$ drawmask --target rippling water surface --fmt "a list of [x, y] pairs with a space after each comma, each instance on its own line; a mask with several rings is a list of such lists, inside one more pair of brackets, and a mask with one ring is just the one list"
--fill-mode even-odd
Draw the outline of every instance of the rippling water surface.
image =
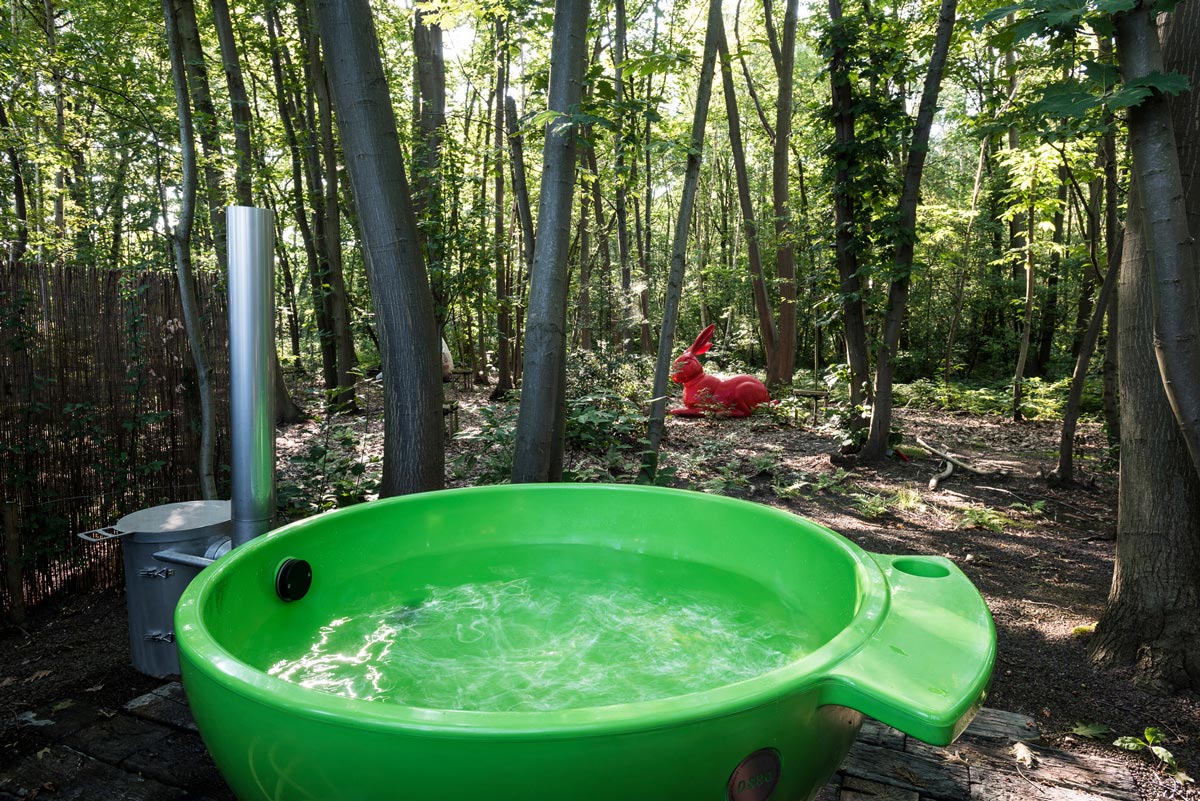
[[651, 557], [580, 548], [589, 554], [587, 569], [526, 572], [536, 558], [517, 559], [501, 578], [448, 585], [429, 584], [404, 602], [366, 613], [334, 618], [319, 629], [309, 650], [275, 662], [268, 672], [301, 685], [349, 697], [431, 708], [488, 711], [533, 711], [599, 706], [669, 697], [718, 687], [778, 668], [811, 650], [817, 644], [798, 614], [757, 583], [710, 567], [660, 560], [638, 565]]

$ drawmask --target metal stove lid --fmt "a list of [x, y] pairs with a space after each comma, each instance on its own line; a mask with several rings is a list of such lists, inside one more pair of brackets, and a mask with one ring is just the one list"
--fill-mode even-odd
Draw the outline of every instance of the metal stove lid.
[[140, 510], [123, 517], [112, 527], [123, 532], [154, 534], [161, 534], [199, 529], [226, 523], [231, 520], [231, 509], [229, 500], [212, 500], [208, 501], [190, 501], [167, 504]]

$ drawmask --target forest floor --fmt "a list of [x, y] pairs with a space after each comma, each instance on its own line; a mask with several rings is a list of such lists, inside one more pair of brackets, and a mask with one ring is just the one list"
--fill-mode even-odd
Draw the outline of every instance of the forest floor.
[[[1115, 530], [1117, 475], [1106, 462], [1104, 437], [1096, 424], [1081, 425], [1078, 443], [1083, 482], [1069, 487], [1052, 487], [1038, 473], [1054, 464], [1059, 428], [1054, 421], [1013, 422], [994, 416], [902, 409], [896, 412], [907, 450], [918, 436], [982, 469], [1007, 470], [1006, 477], [985, 477], [957, 471], [932, 492], [927, 483], [940, 467], [937, 458], [917, 452], [909, 462], [894, 459], [870, 468], [838, 454], [837, 432], [778, 414], [761, 414], [745, 420], [669, 419], [661, 464], [674, 468], [673, 485], [724, 494], [782, 508], [824, 524], [872, 552], [944, 555], [957, 563], [984, 594], [998, 627], [998, 660], [987, 706], [1034, 716], [1050, 744], [1069, 751], [1086, 751], [1124, 761], [1135, 776], [1143, 799], [1200, 799], [1195, 785], [1182, 786], [1155, 768], [1146, 752], [1130, 753], [1111, 746], [1117, 736], [1139, 735], [1150, 725], [1161, 729], [1181, 768], [1200, 774], [1200, 695], [1157, 696], [1133, 686], [1129, 670], [1099, 670], [1087, 658], [1088, 629], [1101, 615], [1111, 581]], [[0, 630], [0, 772], [27, 751], [17, 722], [20, 713], [75, 697], [112, 709], [159, 684], [129, 667], [122, 592], [68, 600], [37, 611], [24, 630]], [[377, 457], [383, 436], [377, 388], [367, 390], [366, 414], [345, 419], [340, 430], [314, 419], [279, 432], [281, 487], [300, 485], [311, 491], [314, 445], [337, 440], [350, 451], [335, 471], [323, 467], [325, 481], [354, 477], [351, 462], [370, 463]], [[478, 482], [481, 460], [467, 458], [480, 447], [479, 432], [489, 417], [486, 387], [454, 388], [459, 405], [459, 435], [447, 444], [447, 484], [460, 486]], [[627, 461], [607, 460], [614, 480], [631, 481]], [[1072, 731], [1079, 723], [1108, 727], [1100, 737], [1092, 740]], [[597, 463], [593, 455], [571, 452], [568, 466]]]

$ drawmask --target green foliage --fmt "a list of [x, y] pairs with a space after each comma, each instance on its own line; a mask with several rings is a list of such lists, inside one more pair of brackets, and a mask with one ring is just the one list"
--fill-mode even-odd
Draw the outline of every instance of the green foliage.
[[378, 490], [379, 478], [379, 458], [368, 454], [360, 445], [360, 436], [349, 426], [334, 424], [332, 416], [325, 416], [318, 436], [304, 451], [292, 457], [291, 464], [297, 470], [296, 475], [283, 475], [277, 485], [277, 504], [282, 514], [290, 518], [296, 518], [363, 502]]
[[872, 494], [859, 492], [851, 492], [849, 497], [857, 512], [866, 519], [875, 519], [883, 516], [889, 512], [889, 496], [885, 493]]
[[1163, 733], [1157, 727], [1147, 727], [1141, 738], [1133, 736], [1123, 736], [1118, 738], [1113, 742], [1114, 746], [1133, 752], [1146, 751], [1154, 757], [1160, 769], [1180, 783], [1190, 783], [1194, 781], [1184, 770], [1179, 767], [1172, 753], [1161, 744], [1165, 739]]
[[[1012, 383], [997, 383], [973, 386], [957, 382], [948, 383], [935, 379], [922, 378], [906, 384], [896, 384], [894, 388], [894, 401], [897, 407], [962, 411], [980, 414], [1012, 415]], [[1025, 379], [1022, 412], [1026, 419], [1061, 419], [1070, 385], [1070, 379], [1066, 377], [1053, 381], [1035, 377]], [[1080, 410], [1084, 417], [1102, 412], [1102, 383], [1098, 377], [1090, 377], [1086, 382]]]
[[1111, 732], [1110, 727], [1104, 724], [1095, 722], [1077, 722], [1071, 730], [1072, 734], [1090, 739], [1099, 739], [1103, 738]]
[[510, 402], [483, 406], [480, 410], [482, 421], [478, 430], [464, 430], [455, 435], [455, 439], [468, 444], [468, 448], [454, 461], [453, 472], [456, 477], [462, 478], [478, 469], [477, 482], [481, 484], [502, 484], [510, 481], [512, 468], [518, 408], [516, 403]]
[[999, 533], [1014, 523], [1010, 518], [997, 510], [986, 507], [968, 507], [961, 512], [958, 523], [959, 527], [977, 528]]
[[819, 473], [815, 474], [799, 473], [790, 481], [784, 484], [784, 479], [778, 477], [772, 485], [772, 489], [778, 498], [785, 499], [796, 497], [803, 493], [812, 494], [842, 494], [848, 491], [847, 483], [854, 475], [841, 468], [829, 473]]

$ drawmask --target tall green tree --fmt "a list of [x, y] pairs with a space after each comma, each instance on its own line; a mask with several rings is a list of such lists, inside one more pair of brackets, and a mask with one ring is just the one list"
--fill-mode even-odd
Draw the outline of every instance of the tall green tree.
[[380, 46], [368, 0], [316, 0], [318, 23], [351, 184], [365, 241], [366, 261], [376, 319], [379, 326], [384, 396], [384, 453], [380, 495], [386, 496], [437, 489], [444, 485], [444, 448], [441, 417], [442, 392], [440, 348], [430, 290], [398, 136], [396, 121], [380, 54]]

